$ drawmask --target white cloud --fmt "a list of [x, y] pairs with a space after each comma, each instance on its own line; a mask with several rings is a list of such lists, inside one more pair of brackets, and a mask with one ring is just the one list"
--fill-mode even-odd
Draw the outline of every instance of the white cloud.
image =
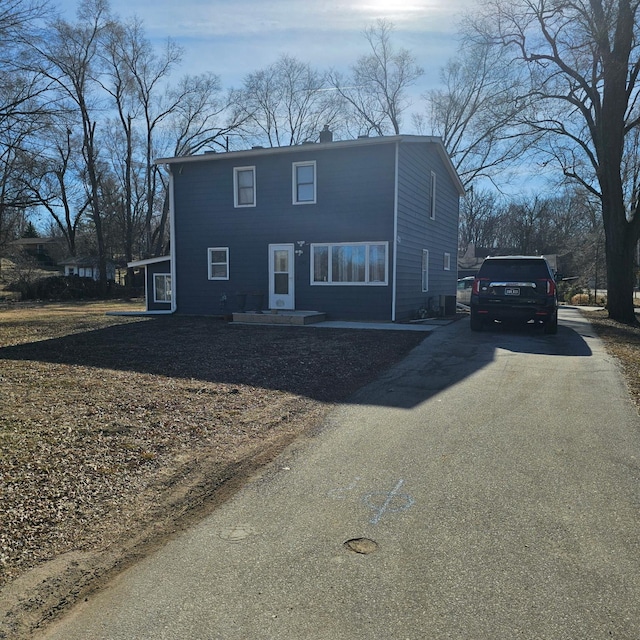
[[[122, 18], [137, 16], [142, 20], [149, 36], [158, 43], [170, 36], [185, 48], [184, 73], [199, 73], [210, 71], [221, 76], [224, 86], [239, 86], [246, 74], [266, 66], [285, 52], [320, 69], [335, 67], [345, 69], [368, 49], [362, 31], [379, 18], [386, 18], [395, 24], [394, 42], [397, 46], [410, 49], [426, 71], [422, 89], [437, 83], [439, 69], [455, 52], [455, 27], [459, 13], [474, 4], [473, 0], [183, 0], [179, 3], [162, 0], [111, 0], [112, 10]], [[68, 17], [72, 18], [77, 4], [76, 0], [59, 0]]]
[[349, 2], [329, 2], [318, 0], [278, 0], [270, 2], [258, 0], [186, 0], [180, 3], [161, 3], [148, 0], [114, 0], [111, 5], [119, 15], [126, 15], [133, 11], [144, 18], [146, 24], [153, 30], [171, 29], [176, 37], [213, 36], [223, 36], [231, 34], [238, 36], [251, 35], [259, 36], [266, 31], [273, 34], [293, 28], [310, 32], [325, 31], [348, 32], [362, 30], [366, 24], [380, 18], [387, 18], [401, 28], [411, 24], [413, 28], [430, 25], [443, 29], [450, 29], [456, 6], [464, 6], [469, 0], [461, 0], [421, 2], [404, 2], [400, 0], [357, 0]]

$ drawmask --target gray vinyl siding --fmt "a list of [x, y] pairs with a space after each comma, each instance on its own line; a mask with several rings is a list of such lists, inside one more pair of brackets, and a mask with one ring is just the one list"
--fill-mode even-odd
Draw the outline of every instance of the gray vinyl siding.
[[[414, 317], [419, 309], [438, 306], [440, 295], [455, 296], [457, 275], [457, 250], [459, 203], [459, 194], [433, 144], [399, 144], [398, 197], [398, 227], [396, 309], [396, 321]], [[425, 248], [429, 251], [429, 291], [422, 293], [422, 253]], [[431, 171], [436, 173], [436, 204], [435, 219], [430, 219]], [[450, 253], [451, 267], [449, 271], [444, 270], [444, 253]]]
[[[215, 156], [209, 161], [173, 164], [175, 215], [173, 238], [176, 264], [176, 282], [174, 286], [178, 312], [188, 314], [223, 315], [238, 309], [238, 293], [263, 293], [265, 309], [268, 303], [268, 248], [270, 244], [292, 243], [300, 254], [295, 257], [295, 309], [325, 311], [331, 318], [391, 320], [392, 305], [393, 223], [394, 199], [395, 146], [388, 144], [338, 149], [296, 148], [289, 153], [267, 154], [236, 158], [232, 154]], [[337, 243], [342, 242], [389, 242], [389, 280], [387, 286], [338, 285], [310, 286], [310, 246], [314, 243]], [[292, 162], [316, 161], [317, 203], [293, 205], [292, 200]], [[234, 208], [233, 167], [256, 166], [256, 207]], [[207, 249], [213, 247], [229, 247], [229, 281], [212, 281], [208, 279]]]

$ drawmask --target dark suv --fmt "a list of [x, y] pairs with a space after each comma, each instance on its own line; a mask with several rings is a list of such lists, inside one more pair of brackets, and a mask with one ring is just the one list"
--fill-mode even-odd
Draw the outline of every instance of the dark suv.
[[530, 256], [502, 256], [486, 258], [480, 268], [473, 284], [470, 305], [470, 321], [472, 331], [480, 331], [485, 322], [508, 321], [533, 322], [544, 326], [545, 333], [553, 334], [557, 333], [557, 312], [558, 308], [556, 284], [553, 272], [545, 258]]

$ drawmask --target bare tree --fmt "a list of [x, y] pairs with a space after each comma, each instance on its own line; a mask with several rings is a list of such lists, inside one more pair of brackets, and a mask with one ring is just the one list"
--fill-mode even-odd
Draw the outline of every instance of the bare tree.
[[[223, 92], [218, 76], [210, 73], [196, 76], [186, 76], [169, 92], [175, 98], [175, 108], [168, 116], [164, 125], [160, 142], [156, 144], [156, 150], [160, 150], [162, 155], [180, 156], [194, 154], [206, 149], [228, 150], [228, 136], [240, 130], [247, 121], [247, 113], [240, 101], [240, 93], [236, 91]], [[169, 211], [168, 188], [166, 177], [162, 167], [154, 165], [154, 188], [160, 196], [157, 200], [159, 207], [159, 218], [153, 230], [153, 256], [165, 255], [167, 248], [167, 224]]]
[[8, 127], [4, 130], [0, 130], [0, 253], [13, 240], [19, 235], [17, 226], [23, 217], [26, 209], [34, 204], [29, 191], [25, 186], [27, 181], [25, 177], [29, 172], [32, 158], [22, 150], [26, 139], [31, 134], [30, 127], [21, 127], [16, 124], [15, 128]]
[[141, 21], [135, 19], [126, 23], [113, 22], [104, 40], [104, 45], [100, 51], [102, 66], [101, 86], [111, 97], [117, 116], [111, 127], [113, 134], [110, 138], [111, 168], [115, 181], [110, 184], [109, 192], [113, 196], [116, 183], [120, 184], [123, 200], [115, 209], [120, 219], [124, 253], [127, 262], [133, 260], [138, 238], [144, 238], [144, 255], [148, 257], [152, 252], [152, 224], [157, 196], [155, 174], [157, 169], [153, 163], [154, 143], [157, 127], [176, 106], [171, 100], [166, 105], [167, 85], [170, 75], [181, 59], [182, 50], [170, 39], [158, 54], [145, 35]]
[[170, 117], [164, 130], [163, 142], [168, 152], [175, 156], [195, 154], [205, 149], [227, 151], [229, 146], [228, 136], [237, 132], [245, 126], [249, 118], [242, 100], [243, 96], [240, 92], [232, 90], [225, 93], [222, 89], [219, 77], [213, 74], [203, 74], [198, 76], [185, 76], [172, 91], [181, 97]]
[[528, 107], [526, 100], [522, 99], [523, 80], [517, 70], [510, 66], [503, 50], [486, 42], [467, 41], [463, 44], [457, 57], [447, 63], [441, 73], [441, 78], [444, 88], [430, 91], [424, 97], [427, 103], [426, 115], [414, 116], [414, 123], [420, 132], [428, 128], [431, 134], [440, 136], [464, 184], [468, 185], [478, 178], [487, 178], [493, 182], [498, 171], [508, 169], [518, 162], [533, 140], [522, 135], [522, 128], [518, 123]]
[[547, 253], [552, 241], [557, 242], [557, 238], [552, 238], [550, 231], [551, 225], [551, 201], [536, 195], [510, 204], [504, 212], [502, 217], [507, 223], [502, 225], [504, 230], [509, 229], [509, 240], [502, 246], [507, 246], [522, 255], [540, 255]]
[[461, 202], [459, 226], [459, 244], [460, 252], [463, 253], [470, 244], [480, 247], [490, 247], [494, 245], [495, 239], [495, 228], [499, 206], [495, 192], [476, 188], [472, 185]]
[[90, 200], [82, 184], [82, 166], [78, 166], [78, 161], [81, 157], [80, 142], [72, 137], [72, 130], [65, 123], [63, 118], [53, 123], [45, 130], [41, 132], [40, 140], [44, 145], [44, 153], [25, 177], [25, 189], [30, 193], [34, 203], [46, 210], [51, 217], [57, 233], [63, 236], [69, 256], [77, 256], [76, 240], [79, 229], [90, 204]]
[[39, 24], [48, 14], [48, 4], [46, 0], [3, 0], [0, 7], [0, 132], [6, 133], [8, 129], [22, 126], [42, 114], [42, 102], [37, 100], [47, 88], [47, 83], [42, 81], [42, 77], [28, 64], [24, 63], [25, 43], [31, 39]]
[[461, 205], [460, 218], [460, 253], [464, 255], [470, 243], [476, 247], [498, 253], [512, 253], [557, 255], [563, 275], [571, 276], [570, 284], [586, 287], [595, 273], [604, 281], [606, 270], [601, 262], [604, 255], [600, 211], [598, 204], [592, 195], [577, 184], [557, 188], [557, 193], [550, 197], [538, 195], [522, 196], [515, 198], [497, 197], [496, 192], [470, 187]]
[[405, 49], [396, 49], [392, 43], [393, 24], [385, 20], [378, 20], [375, 25], [367, 28], [364, 33], [371, 52], [361, 57], [351, 69], [351, 73], [347, 76], [334, 71], [329, 75], [332, 85], [347, 107], [359, 133], [384, 135], [390, 131], [395, 134], [400, 134], [403, 113], [409, 105], [407, 91], [424, 73], [423, 69], [417, 64], [412, 53]]
[[153, 48], [138, 20], [122, 24], [114, 24], [109, 32], [103, 56], [104, 70], [103, 87], [114, 101], [120, 131], [112, 154], [113, 164], [124, 191], [125, 250], [127, 261], [133, 259], [134, 241], [140, 227], [144, 241], [144, 255], [150, 256], [163, 249], [158, 239], [163, 237], [167, 209], [164, 203], [166, 194], [159, 167], [154, 164], [154, 157], [167, 152], [177, 155], [194, 153], [204, 147], [214, 145], [225, 146], [224, 136], [238, 127], [237, 109], [233, 109], [233, 95], [223, 96], [219, 78], [213, 74], [182, 77], [176, 85], [170, 86], [171, 75], [181, 60], [182, 50], [170, 39], [160, 51]]
[[271, 147], [293, 145], [316, 139], [324, 124], [332, 126], [338, 121], [340, 108], [336, 101], [336, 95], [328, 85], [324, 76], [306, 64], [288, 55], [283, 55], [275, 63], [264, 69], [251, 73], [246, 77], [238, 100], [243, 106], [246, 123], [245, 128], [249, 136], [260, 142], [264, 141]]
[[44, 97], [48, 83], [25, 58], [25, 45], [47, 14], [48, 8], [45, 0], [4, 0], [0, 6], [0, 251], [15, 235], [15, 223], [32, 203], [28, 192], [25, 188], [24, 175], [33, 160], [32, 142], [46, 111], [46, 101]]
[[624, 158], [634, 132], [640, 123], [638, 107], [639, 35], [640, 2], [633, 0], [489, 0], [475, 26], [484, 38], [488, 35], [510, 52], [513, 61], [521, 64], [530, 72], [531, 84], [525, 99], [535, 102], [535, 110], [530, 113], [528, 124], [532, 132], [545, 134], [545, 150], [567, 177], [581, 184], [600, 200], [605, 233], [609, 317], [622, 322], [636, 323], [633, 300], [635, 250], [640, 232], [640, 218], [638, 207], [640, 186], [636, 171], [625, 172]]
[[73, 24], [58, 19], [51, 25], [46, 38], [32, 43], [33, 48], [42, 61], [41, 71], [54, 85], [60, 101], [60, 107], [76, 120], [79, 131], [83, 163], [83, 178], [89, 203], [89, 209], [95, 232], [101, 286], [106, 289], [107, 277], [107, 260], [105, 240], [103, 230], [103, 212], [101, 196], [101, 167], [99, 158], [100, 146], [98, 134], [99, 119], [101, 115], [97, 90], [98, 52], [101, 42], [110, 26], [110, 19], [107, 0], [84, 0], [78, 9], [77, 22]]
[[[170, 92], [167, 88], [169, 77], [182, 58], [182, 50], [173, 40], [167, 40], [165, 47], [158, 53], [145, 36], [141, 23], [135, 20], [111, 30], [107, 50], [107, 67], [111, 85], [106, 87], [115, 100], [122, 128], [126, 138], [127, 149], [124, 180], [125, 186], [127, 219], [131, 221], [133, 213], [131, 183], [133, 167], [133, 133], [138, 116], [142, 120], [141, 137], [146, 199], [143, 224], [146, 257], [152, 254], [152, 223], [157, 195], [156, 184], [156, 168], [153, 162], [155, 151], [155, 140], [157, 128], [177, 107], [183, 96], [178, 92]], [[132, 234], [126, 243], [131, 247]]]

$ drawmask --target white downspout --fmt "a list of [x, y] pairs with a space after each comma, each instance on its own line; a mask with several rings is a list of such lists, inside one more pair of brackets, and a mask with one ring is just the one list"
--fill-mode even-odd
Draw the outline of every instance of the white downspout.
[[172, 292], [171, 301], [171, 313], [175, 313], [177, 309], [177, 289], [176, 266], [175, 217], [174, 194], [174, 175], [171, 166], [169, 166], [169, 183], [168, 187], [169, 207], [169, 211], [170, 231], [169, 235], [170, 245], [170, 267]]
[[397, 248], [399, 243], [398, 232], [398, 187], [399, 165], [399, 142], [396, 142], [395, 155], [394, 197], [394, 219], [393, 242], [392, 284], [392, 309], [391, 318], [392, 322], [396, 322], [396, 305], [397, 283]]

